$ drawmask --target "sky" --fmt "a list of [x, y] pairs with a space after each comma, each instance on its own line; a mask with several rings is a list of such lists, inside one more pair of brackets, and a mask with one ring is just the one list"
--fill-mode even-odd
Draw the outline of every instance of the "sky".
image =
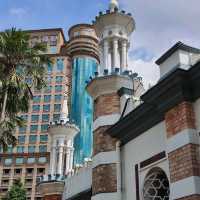
[[[200, 42], [199, 38], [200, 28], [199, 22], [200, 18], [200, 0], [119, 0], [120, 8], [129, 12], [131, 12], [136, 22], [136, 29], [131, 37], [131, 46], [129, 52], [129, 68], [143, 77], [143, 81], [147, 88], [149, 84], [153, 85], [159, 80], [159, 67], [155, 64], [155, 60], [160, 57], [163, 53], [175, 44], [176, 42], [181, 41], [188, 45], [194, 46], [200, 49]], [[108, 8], [109, 0], [26, 0], [0, 0], [0, 31], [13, 27], [25, 29], [53, 28], [60, 27], [64, 30], [67, 37], [67, 30], [73, 25], [79, 23], [91, 23], [99, 11], [104, 11]]]

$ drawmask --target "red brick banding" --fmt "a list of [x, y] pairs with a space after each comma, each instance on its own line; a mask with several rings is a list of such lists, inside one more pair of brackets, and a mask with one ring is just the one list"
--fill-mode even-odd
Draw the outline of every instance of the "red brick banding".
[[116, 150], [116, 144], [117, 140], [116, 138], [112, 138], [111, 136], [106, 133], [106, 130], [111, 126], [105, 126], [101, 127], [94, 131], [93, 146], [93, 156], [94, 156], [99, 153], [103, 152], [114, 151]]
[[120, 98], [117, 93], [110, 93], [112, 94], [107, 94], [99, 96], [94, 102], [94, 120], [95, 120], [99, 117], [104, 115], [108, 115], [118, 113], [120, 113]]
[[93, 169], [92, 176], [92, 194], [95, 195], [101, 193], [110, 193], [117, 192], [117, 173], [116, 164], [107, 164], [105, 165], [100, 165]]
[[[170, 173], [170, 177], [171, 183], [175, 183], [176, 182], [192, 176], [200, 176], [200, 164], [199, 145], [195, 144], [187, 144], [169, 153], [168, 154]], [[170, 110], [165, 114], [165, 120], [167, 136], [168, 139], [173, 137], [174, 135], [178, 134], [182, 131], [188, 129], [196, 129], [195, 124], [195, 115], [192, 103], [188, 102], [183, 102], [178, 105]], [[191, 196], [185, 197], [179, 199], [183, 200], [200, 200], [200, 196], [198, 195], [193, 195]]]
[[165, 115], [165, 120], [167, 133], [167, 137], [169, 138], [176, 134], [185, 129], [195, 129], [195, 115], [192, 103], [188, 102], [184, 102], [169, 110]]
[[170, 175], [171, 181], [172, 183], [183, 179], [192, 176], [200, 176], [200, 164], [199, 149], [199, 145], [192, 144], [188, 144], [183, 147], [176, 150], [168, 154], [170, 171]]
[[62, 200], [62, 195], [47, 195], [49, 196], [45, 196], [44, 199], [45, 200]]

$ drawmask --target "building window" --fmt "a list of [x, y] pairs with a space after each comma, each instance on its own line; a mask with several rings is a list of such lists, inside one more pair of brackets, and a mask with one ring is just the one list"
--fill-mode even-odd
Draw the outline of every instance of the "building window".
[[57, 59], [57, 72], [62, 72], [64, 68], [64, 60], [62, 59]]
[[61, 102], [62, 98], [62, 95], [55, 95], [55, 102]]
[[59, 120], [60, 118], [60, 114], [54, 114], [53, 116], [53, 120], [54, 122]]
[[18, 143], [20, 144], [24, 144], [25, 142], [25, 138], [27, 137], [23, 136], [18, 136]]
[[45, 157], [39, 157], [38, 162], [42, 164], [47, 162], [47, 158]]
[[17, 153], [24, 153], [24, 146], [18, 146], [17, 149]]
[[27, 176], [28, 175], [32, 175], [34, 170], [34, 168], [27, 168], [26, 171]]
[[47, 152], [47, 146], [46, 145], [43, 145], [39, 146], [39, 152]]
[[61, 110], [61, 104], [54, 104], [54, 112], [60, 112]]
[[34, 96], [33, 99], [33, 103], [39, 103], [41, 100], [41, 96]]
[[31, 164], [35, 163], [35, 158], [33, 157], [29, 157], [27, 160], [28, 165], [29, 164]]
[[55, 92], [62, 92], [62, 85], [56, 85], [55, 88]]
[[49, 120], [49, 114], [43, 114], [42, 117], [42, 122], [48, 122]]
[[39, 115], [32, 115], [31, 118], [31, 122], [35, 122], [34, 123], [39, 121]]
[[48, 130], [48, 126], [50, 125], [46, 124], [42, 124], [44, 125], [41, 125], [41, 132], [47, 132]]
[[49, 76], [45, 78], [47, 79], [46, 80], [47, 84], [51, 84], [52, 78], [53, 77]]
[[34, 153], [35, 151], [35, 146], [29, 146], [28, 149], [28, 153]]
[[169, 200], [169, 196], [170, 192], [169, 187], [169, 182], [167, 177], [165, 173], [162, 169], [156, 167], [156, 168], [151, 169], [149, 173], [147, 175], [144, 182], [143, 192], [144, 200], [158, 199], [163, 200]]
[[32, 107], [32, 111], [35, 112], [39, 112], [40, 110], [40, 105], [33, 105]]
[[48, 64], [47, 68], [47, 72], [50, 73], [52, 73], [53, 69], [52, 65], [50, 64]]
[[7, 152], [8, 153], [12, 153], [13, 152], [13, 148], [12, 145], [8, 145]]
[[43, 112], [50, 112], [50, 104], [46, 105], [43, 105]]
[[11, 171], [11, 169], [3, 169], [3, 175], [7, 175], [6, 176], [10, 175]]
[[37, 171], [38, 176], [39, 174], [43, 174], [44, 176], [45, 172], [45, 168], [38, 168]]
[[40, 135], [40, 142], [43, 142], [41, 143], [46, 142], [48, 141], [48, 135]]
[[11, 165], [12, 163], [12, 158], [7, 158], [5, 159], [4, 160], [4, 164], [7, 165]]
[[44, 98], [44, 102], [50, 102], [51, 100], [51, 95], [45, 95]]
[[20, 157], [21, 158], [16, 158], [16, 164], [21, 165], [19, 164], [23, 164], [24, 160], [24, 158]]
[[51, 93], [52, 86], [47, 86], [46, 88], [45, 86], [44, 92], [47, 93]]
[[28, 127], [20, 127], [19, 130], [20, 135], [21, 134], [26, 132], [26, 128]]
[[57, 53], [57, 46], [51, 46], [50, 49], [50, 53], [54, 54]]
[[56, 82], [57, 84], [61, 84], [63, 80], [63, 77], [61, 76], [56, 76]]
[[37, 139], [37, 135], [30, 135], [29, 138], [29, 143], [36, 143]]
[[30, 128], [30, 132], [33, 133], [37, 132], [38, 130], [38, 125], [31, 125]]
[[28, 115], [21, 115], [20, 117], [25, 121], [27, 121], [28, 117]]
[[14, 172], [15, 174], [16, 175], [20, 175], [22, 173], [22, 169], [17, 168], [17, 170], [16, 168]]

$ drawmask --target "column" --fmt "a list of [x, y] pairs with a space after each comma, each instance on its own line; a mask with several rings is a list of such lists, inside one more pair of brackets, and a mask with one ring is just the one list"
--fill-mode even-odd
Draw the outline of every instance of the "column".
[[118, 42], [117, 38], [114, 38], [113, 41], [113, 57], [112, 62], [113, 60], [112, 66], [111, 66], [113, 69], [119, 67], [117, 66], [118, 62], [117, 64], [118, 56]]
[[125, 72], [123, 71], [127, 70], [127, 41], [123, 40], [125, 41], [122, 41], [121, 54], [121, 72]]
[[70, 158], [69, 171], [72, 171], [73, 167], [73, 160], [74, 148], [72, 147], [70, 147]]
[[66, 152], [66, 165], [65, 174], [67, 175], [68, 174], [70, 170], [69, 171], [70, 167], [69, 169], [70, 165], [70, 149], [67, 145]]
[[103, 61], [104, 67], [104, 69], [108, 69], [108, 57], [109, 49], [109, 45], [107, 40], [104, 40], [103, 47], [103, 59], [104, 63]]
[[63, 155], [64, 144], [64, 140], [63, 139], [59, 141], [58, 151], [59, 153], [58, 157], [58, 161], [57, 174], [62, 174], [62, 169]]
[[51, 152], [50, 167], [49, 172], [51, 175], [55, 174], [55, 171], [56, 167], [55, 169], [56, 161], [56, 146], [54, 146], [51, 148]]

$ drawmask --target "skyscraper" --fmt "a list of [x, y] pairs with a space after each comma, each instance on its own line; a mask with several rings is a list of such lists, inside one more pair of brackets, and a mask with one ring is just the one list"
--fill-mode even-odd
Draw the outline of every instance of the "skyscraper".
[[47, 131], [50, 121], [54, 121], [59, 120], [65, 93], [70, 100], [71, 76], [71, 59], [67, 53], [63, 49], [63, 45], [66, 43], [63, 31], [60, 29], [53, 29], [33, 30], [27, 31], [30, 35], [30, 45], [40, 42], [44, 42], [47, 43], [48, 50], [46, 52], [53, 61], [52, 65], [47, 66], [47, 72], [46, 77], [48, 85], [41, 91], [33, 90], [34, 97], [30, 105], [29, 112], [21, 115], [27, 122], [26, 126], [17, 130], [15, 135], [18, 141], [17, 147], [9, 147], [6, 153], [1, 152], [0, 156], [1, 160], [0, 167], [0, 198], [5, 195], [15, 179], [21, 178], [24, 183], [27, 190], [27, 199], [40, 199], [40, 194], [37, 192], [35, 187], [36, 183], [36, 177], [41, 175], [48, 174], [49, 156], [50, 152], [49, 145], [50, 144], [48, 132]]

